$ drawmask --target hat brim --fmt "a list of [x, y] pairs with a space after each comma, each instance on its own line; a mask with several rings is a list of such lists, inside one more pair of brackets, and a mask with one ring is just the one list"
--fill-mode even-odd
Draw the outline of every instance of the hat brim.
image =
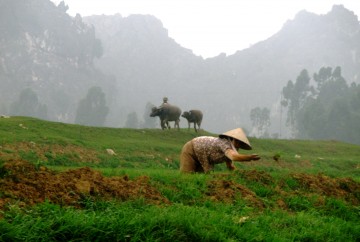
[[240, 145], [240, 148], [246, 150], [252, 150], [252, 147], [248, 144], [247, 144], [244, 142], [240, 140], [233, 137], [222, 134], [220, 134], [219, 137], [222, 138], [228, 137], [230, 138], [237, 139], [235, 140], [239, 141]]

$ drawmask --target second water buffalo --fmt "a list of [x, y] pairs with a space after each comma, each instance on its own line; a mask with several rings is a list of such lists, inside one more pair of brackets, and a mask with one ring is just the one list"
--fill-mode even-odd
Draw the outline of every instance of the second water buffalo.
[[[203, 115], [202, 111], [198, 110], [191, 110], [189, 111], [185, 111], [181, 116], [187, 119], [188, 123], [188, 129], [190, 129], [190, 124], [193, 123], [194, 123], [194, 128], [196, 133], [198, 131], [196, 130], [200, 129], [201, 123], [202, 123]], [[196, 125], [197, 127], [198, 125], [198, 129], [197, 129]]]
[[174, 128], [176, 128], [180, 129], [179, 124], [180, 120], [181, 110], [179, 107], [173, 105], [167, 104], [168, 105], [164, 105], [161, 107], [154, 107], [152, 108], [152, 112], [150, 113], [150, 117], [152, 117], [159, 116], [161, 125], [162, 130], [163, 129], [167, 128], [170, 129], [169, 121], [174, 121], [175, 123]]

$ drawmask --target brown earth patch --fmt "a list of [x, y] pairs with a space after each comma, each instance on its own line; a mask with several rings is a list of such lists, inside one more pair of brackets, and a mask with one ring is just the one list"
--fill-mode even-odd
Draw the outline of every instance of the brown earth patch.
[[[247, 191], [242, 189], [244, 186], [238, 185], [231, 181], [231, 177], [238, 176], [247, 181], [261, 184], [264, 186], [270, 186], [274, 185], [274, 196], [280, 196], [276, 201], [275, 205], [282, 209], [287, 209], [287, 205], [284, 199], [287, 197], [300, 194], [306, 196], [320, 195], [315, 205], [323, 205], [325, 202], [325, 197], [332, 197], [346, 201], [354, 205], [360, 205], [360, 184], [351, 178], [332, 178], [322, 174], [314, 175], [303, 173], [296, 173], [290, 174], [290, 177], [295, 179], [299, 185], [289, 192], [286, 184], [285, 180], [276, 181], [271, 175], [264, 171], [250, 170], [237, 170], [230, 174], [215, 174], [214, 177], [220, 181], [214, 181], [209, 187], [210, 191], [208, 195], [212, 196], [212, 199], [218, 201], [232, 202], [236, 198], [234, 194], [238, 191]], [[262, 204], [261, 199], [256, 198], [256, 194], [246, 188], [244, 188], [251, 192], [249, 194], [254, 198], [255, 204]], [[221, 179], [227, 180], [222, 182]], [[246, 193], [241, 196], [245, 197]]]
[[237, 170], [236, 169], [235, 174], [240, 176], [241, 177], [246, 180], [251, 181], [257, 182], [265, 185], [269, 185], [273, 183], [274, 183], [274, 179], [269, 174], [264, 171], [250, 170]]
[[0, 179], [1, 194], [0, 199], [0, 209], [4, 209], [6, 205], [15, 202], [22, 206], [32, 205], [46, 201], [66, 206], [70, 206], [81, 207], [81, 201], [86, 198], [109, 200], [116, 199], [122, 201], [143, 198], [148, 202], [154, 204], [169, 204], [170, 202], [164, 197], [153, 187], [149, 183], [149, 178], [145, 176], [141, 176], [134, 180], [130, 180], [128, 176], [118, 177], [103, 177], [100, 172], [91, 169], [87, 167], [57, 173], [44, 167], [37, 168], [32, 164], [26, 161], [20, 160], [12, 160], [5, 163], [0, 171], [2, 179]]
[[211, 200], [219, 202], [231, 203], [235, 202], [239, 194], [240, 194], [242, 198], [250, 204], [259, 208], [264, 208], [264, 205], [261, 200], [257, 198], [255, 193], [243, 186], [232, 181], [226, 180], [211, 180], [208, 185], [208, 192], [206, 193], [210, 198]]
[[78, 146], [67, 144], [69, 145], [49, 144], [37, 144], [33, 142], [18, 142], [20, 143], [9, 144], [5, 144], [0, 147], [0, 155], [3, 159], [7, 160], [14, 159], [21, 159], [20, 152], [25, 153], [31, 152], [35, 153], [39, 160], [44, 161], [48, 161], [48, 157], [55, 159], [61, 156], [67, 156], [71, 161], [78, 162], [88, 162], [97, 163], [101, 160], [97, 158], [97, 153], [96, 151]]
[[350, 178], [331, 178], [322, 174], [313, 175], [301, 173], [297, 173], [290, 175], [295, 179], [296, 179], [302, 188], [306, 189], [307, 192], [311, 192], [332, 197], [345, 199], [353, 204], [358, 205], [360, 204], [360, 184]]

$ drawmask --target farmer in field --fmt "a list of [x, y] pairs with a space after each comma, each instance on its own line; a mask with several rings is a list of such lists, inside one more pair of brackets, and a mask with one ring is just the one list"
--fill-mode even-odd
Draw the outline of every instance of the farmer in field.
[[244, 162], [255, 160], [259, 160], [261, 158], [256, 154], [246, 155], [238, 153], [238, 149], [241, 148], [247, 150], [251, 150], [252, 148], [244, 132], [241, 128], [238, 128], [219, 135], [219, 137], [205, 136], [196, 137], [185, 144], [182, 149], [180, 157], [180, 171], [187, 173], [197, 172], [206, 173], [213, 170], [215, 164], [217, 164], [225, 162], [229, 170], [235, 170], [236, 168], [233, 163], [233, 161]]

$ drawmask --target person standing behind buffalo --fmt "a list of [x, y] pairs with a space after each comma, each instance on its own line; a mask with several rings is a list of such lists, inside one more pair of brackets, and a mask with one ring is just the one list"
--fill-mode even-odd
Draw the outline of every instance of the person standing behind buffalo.
[[252, 148], [244, 132], [241, 128], [237, 128], [219, 135], [219, 137], [205, 136], [196, 137], [185, 144], [182, 149], [180, 156], [180, 171], [186, 173], [199, 172], [206, 173], [214, 169], [214, 164], [226, 163], [228, 170], [235, 170], [236, 168], [233, 163], [233, 161], [242, 162], [246, 162], [254, 160], [258, 160], [261, 158], [256, 154], [246, 155], [238, 153], [238, 149], [241, 148], [247, 150], [251, 150]]

